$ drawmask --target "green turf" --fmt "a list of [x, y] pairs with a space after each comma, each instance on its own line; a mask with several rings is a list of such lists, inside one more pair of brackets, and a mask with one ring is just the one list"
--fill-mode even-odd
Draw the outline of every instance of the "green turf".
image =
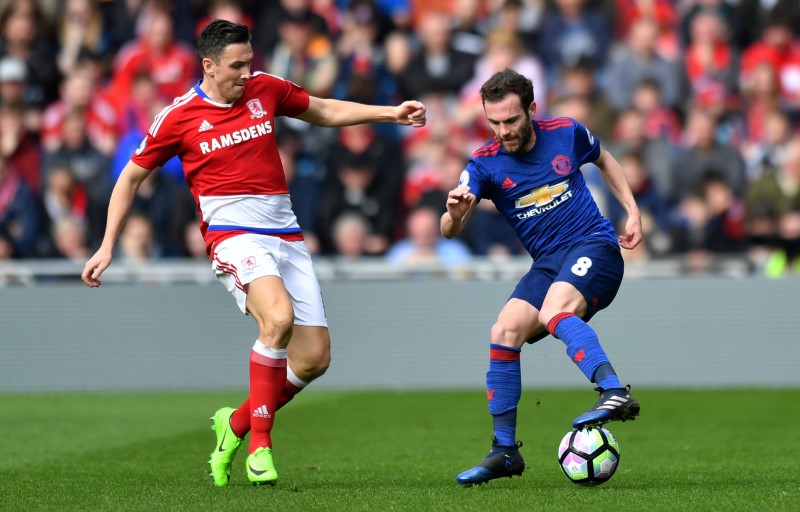
[[70, 510], [415, 511], [596, 511], [646, 510], [757, 511], [800, 510], [800, 437], [794, 427], [800, 415], [800, 390], [636, 390], [644, 412], [636, 422], [610, 425], [621, 446], [621, 466], [610, 482], [592, 489], [570, 484], [554, 460], [558, 444], [574, 416], [593, 402], [590, 392], [528, 390], [522, 396], [519, 433], [528, 467], [522, 478], [504, 479], [466, 490], [453, 482], [456, 474], [477, 462], [487, 452], [491, 434], [484, 392], [329, 392], [308, 390], [281, 412], [274, 435], [276, 464], [281, 476], [276, 488], [250, 487], [244, 475], [244, 449], [236, 458], [230, 487], [214, 489], [207, 475], [207, 456], [214, 443], [208, 417], [221, 405], [238, 405], [241, 393], [58, 394], [0, 396], [0, 510]]

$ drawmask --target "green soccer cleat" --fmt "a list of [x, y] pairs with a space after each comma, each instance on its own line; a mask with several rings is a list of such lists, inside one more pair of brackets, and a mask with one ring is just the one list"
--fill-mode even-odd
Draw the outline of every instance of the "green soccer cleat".
[[215, 431], [216, 435], [216, 445], [214, 451], [210, 454], [210, 458], [209, 462], [211, 471], [210, 476], [213, 478], [215, 486], [227, 486], [230, 480], [231, 468], [233, 459], [243, 440], [237, 437], [230, 426], [230, 419], [235, 409], [230, 407], [225, 407], [220, 409], [211, 417], [212, 423], [211, 429]]
[[265, 447], [261, 447], [248, 456], [246, 464], [247, 476], [250, 482], [256, 485], [261, 485], [265, 484], [272, 485], [276, 485], [278, 478], [278, 474], [274, 466], [271, 448]]

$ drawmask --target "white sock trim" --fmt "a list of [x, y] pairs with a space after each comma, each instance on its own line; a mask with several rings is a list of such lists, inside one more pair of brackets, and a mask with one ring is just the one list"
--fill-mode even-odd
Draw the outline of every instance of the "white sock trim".
[[292, 384], [297, 387], [301, 389], [307, 386], [308, 382], [302, 380], [292, 371], [291, 366], [287, 364], [287, 380]]
[[275, 349], [267, 346], [258, 340], [256, 340], [252, 350], [261, 355], [273, 359], [287, 359], [287, 349]]

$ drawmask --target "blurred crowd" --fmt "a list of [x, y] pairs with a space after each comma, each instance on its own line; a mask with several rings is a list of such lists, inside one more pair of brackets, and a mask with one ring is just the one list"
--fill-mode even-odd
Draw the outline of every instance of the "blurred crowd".
[[[462, 263], [477, 255], [501, 258], [525, 253], [514, 235], [489, 202], [481, 202], [461, 240], [442, 240], [437, 225], [447, 191], [454, 186], [472, 151], [491, 137], [478, 93], [481, 83], [495, 72], [510, 66], [533, 80], [538, 117], [569, 116], [588, 126], [623, 165], [642, 212], [647, 242], [625, 256], [631, 261], [680, 256], [700, 265], [721, 256], [745, 257], [758, 270], [774, 276], [800, 271], [800, 4], [793, 0], [1, 0], [0, 5], [0, 258], [65, 258], [81, 262], [98, 247], [104, 229], [107, 204], [116, 177], [145, 134], [155, 114], [197, 82], [200, 75], [193, 39], [210, 19], [225, 18], [251, 26], [257, 68], [293, 80], [314, 95], [375, 104], [393, 104], [415, 98], [427, 104], [429, 125], [418, 130], [386, 124], [331, 129], [314, 127], [293, 119], [281, 119], [275, 131], [298, 219], [313, 254], [345, 259], [379, 257], [400, 263], [434, 262]], [[152, 175], [141, 188], [119, 242], [116, 257], [134, 261], [182, 257], [205, 258], [196, 209], [184, 182], [181, 165], [176, 158]], [[597, 172], [590, 164], [583, 169], [604, 214], [619, 228], [626, 219]]]

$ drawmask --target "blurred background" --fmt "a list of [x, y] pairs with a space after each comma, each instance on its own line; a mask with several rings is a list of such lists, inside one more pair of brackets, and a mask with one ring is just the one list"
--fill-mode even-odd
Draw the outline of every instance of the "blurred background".
[[[48, 380], [24, 380], [35, 360], [42, 376], [64, 368], [64, 352], [76, 370], [44, 388], [200, 386], [203, 381], [157, 371], [166, 346], [228, 335], [239, 344], [256, 336], [253, 322], [243, 322], [227, 294], [216, 284], [200, 237], [197, 212], [176, 159], [143, 184], [115, 251], [115, 262], [104, 276], [111, 285], [94, 292], [79, 287], [79, 271], [100, 243], [112, 185], [158, 111], [195, 84], [201, 73], [194, 51], [195, 36], [210, 19], [225, 18], [247, 24], [253, 31], [254, 67], [293, 80], [314, 95], [377, 104], [419, 99], [428, 106], [428, 126], [417, 130], [391, 125], [321, 128], [283, 118], [275, 130], [296, 213], [320, 273], [333, 336], [390, 348], [400, 377], [411, 383], [402, 356], [415, 347], [428, 351], [440, 338], [469, 350], [449, 381], [417, 380], [418, 385], [481, 385], [489, 326], [531, 259], [489, 201], [481, 203], [462, 238], [446, 243], [438, 233], [438, 217], [471, 152], [490, 137], [477, 89], [494, 72], [510, 66], [533, 79], [538, 117], [569, 116], [588, 126], [624, 167], [642, 212], [646, 242], [627, 252], [626, 282], [611, 312], [598, 317], [596, 329], [625, 344], [617, 350], [640, 362], [662, 361], [663, 374], [641, 366], [644, 383], [668, 384], [670, 368], [682, 367], [701, 384], [800, 384], [784, 357], [795, 326], [793, 279], [800, 273], [800, 4], [791, 0], [1, 0], [0, 7], [0, 370], [0, 389], [28, 389]], [[625, 217], [594, 167], [582, 167], [603, 213], [620, 229]], [[761, 353], [773, 358], [758, 377], [726, 370], [705, 380], [700, 375], [721, 361], [752, 366]], [[696, 353], [698, 367], [652, 352], [654, 346], [677, 344]], [[93, 376], [90, 361], [119, 356], [120, 370]], [[246, 342], [230, 360], [232, 377], [246, 375]], [[153, 372], [123, 379], [133, 356]], [[366, 384], [396, 384], [386, 369]], [[52, 369], [41, 361], [42, 342], [51, 344]], [[554, 343], [553, 359], [569, 364]], [[216, 313], [221, 333], [210, 332]]]

